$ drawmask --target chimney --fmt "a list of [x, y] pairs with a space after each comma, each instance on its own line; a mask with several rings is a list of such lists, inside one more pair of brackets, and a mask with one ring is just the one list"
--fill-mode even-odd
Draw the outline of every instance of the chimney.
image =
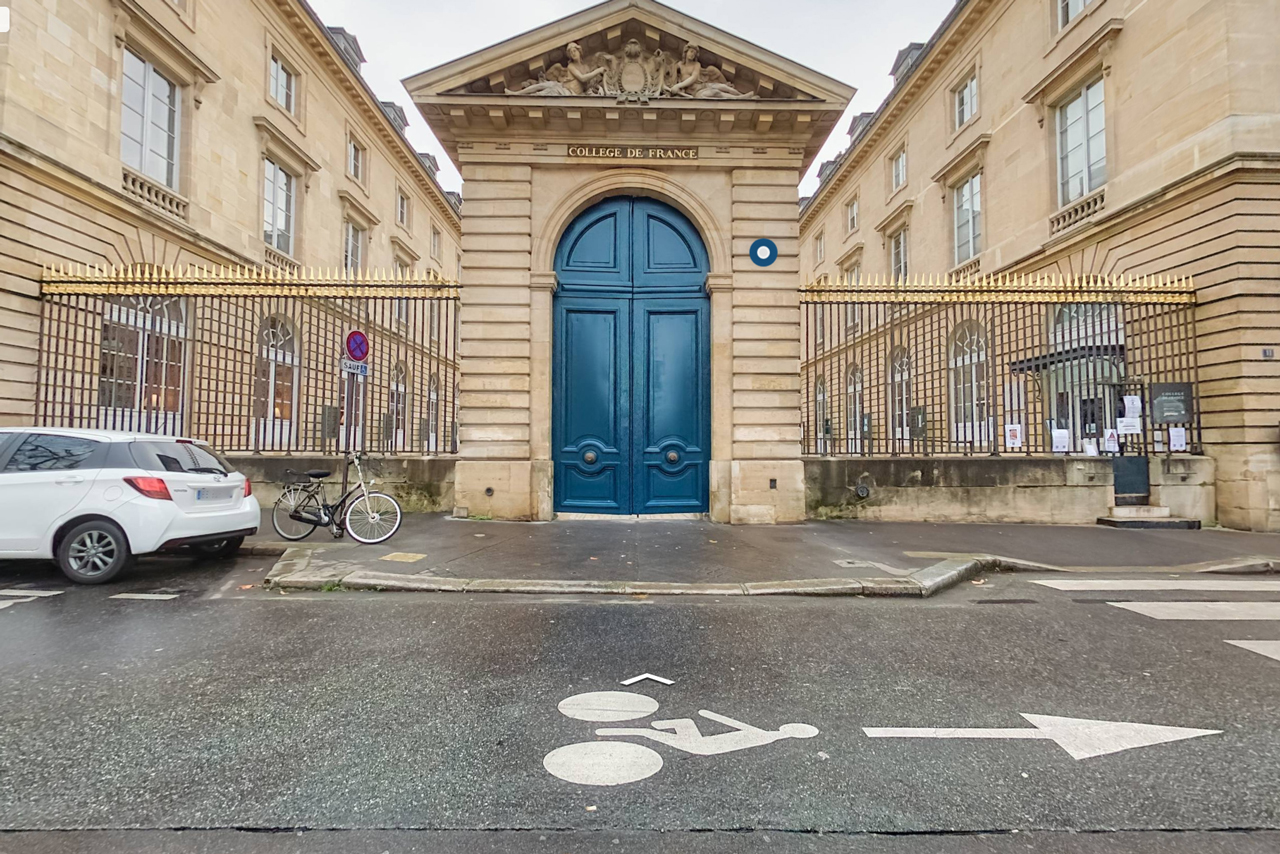
[[359, 74], [362, 65], [366, 60], [356, 37], [341, 27], [327, 27], [330, 38], [352, 70]]

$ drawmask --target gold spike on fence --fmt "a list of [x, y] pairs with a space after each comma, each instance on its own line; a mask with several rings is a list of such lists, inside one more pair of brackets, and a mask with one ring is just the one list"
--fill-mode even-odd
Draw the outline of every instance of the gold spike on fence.
[[106, 295], [159, 294], [180, 296], [217, 295], [280, 296], [359, 298], [457, 298], [459, 283], [444, 278], [433, 270], [401, 272], [381, 269], [352, 271], [307, 267], [292, 269], [243, 265], [169, 265], [137, 264], [104, 266], [98, 265], [67, 264], [45, 267], [42, 284], [43, 292], [50, 294], [97, 294]]
[[833, 285], [826, 273], [801, 290], [801, 302], [808, 303], [1076, 303], [1167, 304], [1194, 305], [1196, 300], [1194, 282], [1190, 276], [1152, 275], [1065, 276], [1035, 273], [976, 276], [913, 277], [905, 281], [877, 280]]

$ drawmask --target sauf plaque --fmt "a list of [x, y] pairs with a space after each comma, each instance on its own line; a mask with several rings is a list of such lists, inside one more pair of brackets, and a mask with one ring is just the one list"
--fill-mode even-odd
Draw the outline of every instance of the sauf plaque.
[[569, 157], [576, 158], [611, 159], [622, 160], [647, 159], [675, 161], [697, 161], [699, 149], [695, 146], [683, 147], [635, 145], [570, 145], [567, 152]]

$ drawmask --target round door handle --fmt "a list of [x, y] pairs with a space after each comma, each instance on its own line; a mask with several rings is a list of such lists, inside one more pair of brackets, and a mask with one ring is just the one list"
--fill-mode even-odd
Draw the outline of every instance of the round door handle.
[[589, 451], [584, 454], [583, 460], [588, 464], [594, 464], [597, 460], [597, 454], [593, 451]]
[[678, 461], [679, 457], [678, 453], [674, 451], [670, 451], [667, 455], [667, 462], [674, 463]]

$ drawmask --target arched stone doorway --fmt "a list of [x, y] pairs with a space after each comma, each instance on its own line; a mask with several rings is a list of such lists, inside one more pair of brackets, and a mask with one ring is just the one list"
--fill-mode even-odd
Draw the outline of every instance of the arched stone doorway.
[[554, 302], [552, 378], [552, 444], [555, 511], [625, 514], [691, 513], [708, 511], [711, 428], [710, 397], [710, 306], [707, 294], [708, 254], [698, 230], [675, 208], [649, 198], [613, 197], [586, 209], [568, 226], [557, 246], [554, 268], [559, 285]]

